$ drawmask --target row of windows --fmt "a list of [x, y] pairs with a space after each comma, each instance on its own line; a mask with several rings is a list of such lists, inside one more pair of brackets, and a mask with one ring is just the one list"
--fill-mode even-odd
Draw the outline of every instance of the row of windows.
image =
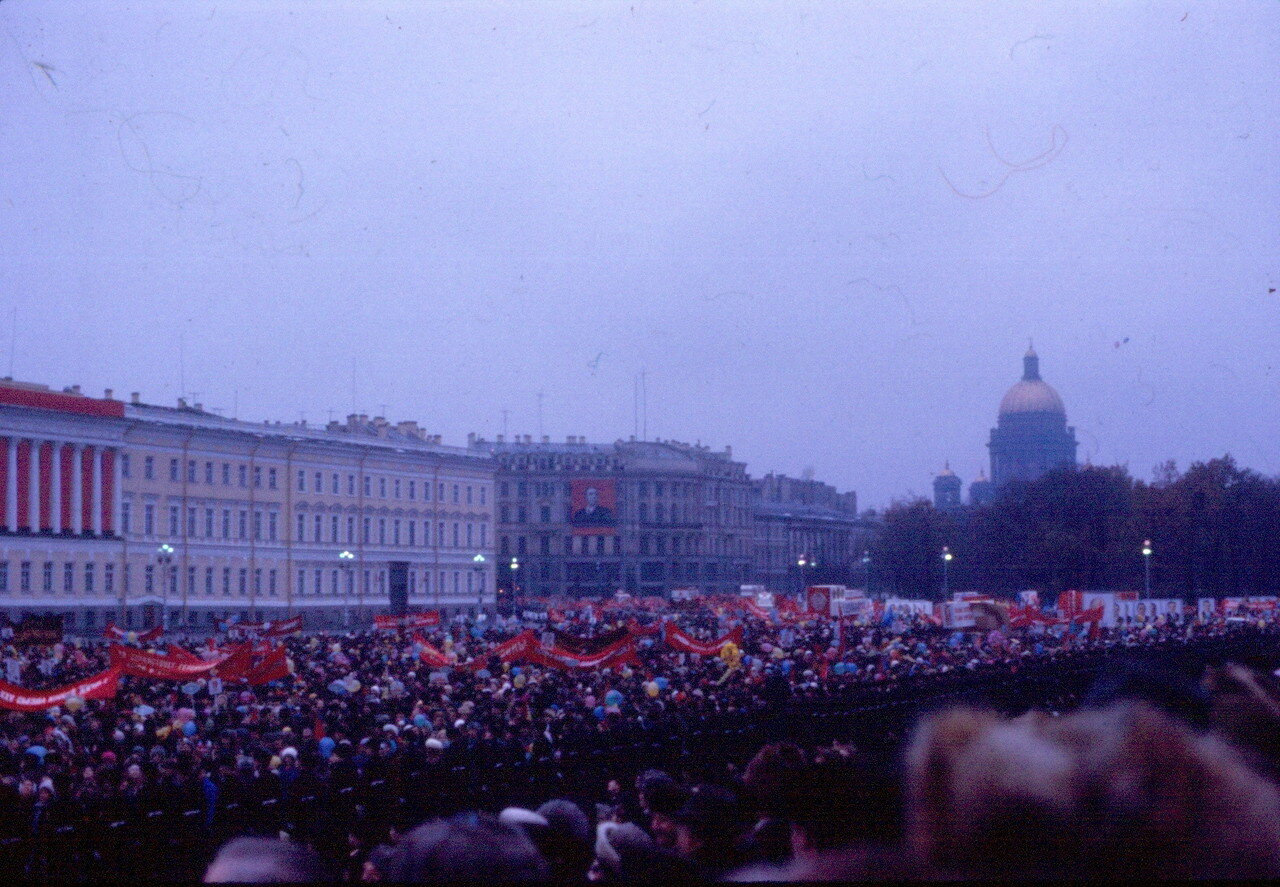
[[[217, 463], [211, 461], [187, 460], [185, 476], [186, 482], [213, 485], [218, 478], [223, 486], [249, 487], [251, 467], [245, 464]], [[376, 478], [366, 475], [363, 479], [363, 496], [374, 496], [375, 482], [379, 497], [400, 499], [405, 492], [409, 500], [417, 500], [420, 491], [423, 501], [431, 501], [432, 487], [431, 482], [380, 476]], [[451, 501], [456, 504], [487, 504], [487, 487], [438, 482], [436, 486], [436, 502], [446, 502], [446, 491], [451, 492]], [[310, 475], [312, 492], [323, 493], [327, 489], [332, 495], [340, 495], [343, 486], [341, 473], [329, 472], [326, 486], [326, 472], [298, 469], [296, 487], [299, 492], [307, 492]], [[259, 488], [278, 489], [278, 469], [274, 467], [252, 466], [252, 486]], [[171, 457], [168, 468], [169, 480], [176, 483], [182, 480], [181, 460]], [[145, 456], [143, 460], [143, 479], [155, 479], [155, 456]], [[356, 496], [357, 474], [347, 473], [345, 477], [346, 496]], [[132, 476], [132, 462], [130, 454], [121, 454], [121, 474], [127, 478]]]
[[[578, 535], [558, 537], [547, 535], [536, 537], [502, 535], [499, 539], [499, 555], [521, 555], [532, 553], [530, 539], [536, 539], [540, 555], [579, 555], [583, 554], [610, 555], [621, 553], [619, 537], [603, 535]], [[664, 536], [660, 535], [640, 534], [639, 539], [639, 554], [644, 555], [686, 555], [702, 553], [704, 548], [710, 548], [705, 553], [716, 555], [735, 554], [743, 557], [750, 553], [750, 542], [744, 538], [707, 537], [705, 546], [700, 544], [701, 537], [696, 534]]]
[[[620, 552], [620, 541], [617, 536], [603, 535], [576, 535], [559, 537], [547, 536], [538, 537], [539, 553], [544, 555], [559, 554], [616, 554]], [[512, 537], [503, 535], [499, 540], [499, 553], [505, 555], [513, 553], [519, 555], [530, 553], [529, 536], [514, 536], [514, 552], [512, 546]]]
[[[59, 565], [51, 561], [40, 563], [23, 561], [18, 564], [16, 587], [18, 591], [92, 595], [98, 592], [99, 565], [90, 562], [79, 566], [71, 561]], [[250, 569], [244, 568], [188, 567], [186, 576], [188, 593], [209, 596], [248, 596], [250, 587]], [[329, 595], [355, 594], [355, 575], [349, 570], [315, 568], [298, 570], [297, 595], [321, 595], [327, 586]], [[179, 595], [179, 567], [156, 570], [155, 565], [145, 565], [142, 590], [146, 593], [164, 593], [167, 578], [169, 594]], [[465, 591], [474, 592], [482, 580], [476, 570], [460, 571], [438, 571], [438, 589], [449, 589], [448, 577], [452, 576], [453, 593], [462, 593], [465, 573]], [[252, 586], [254, 595], [279, 596], [278, 570], [257, 568], [252, 571]], [[411, 571], [408, 575], [409, 595], [431, 593], [431, 571]], [[116, 592], [116, 564], [101, 564], [101, 592], [108, 595]], [[364, 570], [363, 575], [364, 593], [369, 594], [385, 585], [385, 572]], [[10, 563], [0, 561], [0, 594], [11, 590]], [[124, 592], [130, 592], [130, 570], [126, 564], [122, 579]], [[82, 576], [83, 582], [77, 587], [76, 576]]]
[[[560, 495], [566, 498], [571, 496], [572, 484], [567, 482], [537, 481], [500, 481], [499, 486], [499, 496], [503, 499], [510, 498], [513, 488], [518, 499], [532, 496], [550, 498]], [[682, 499], [691, 499], [697, 497], [701, 485], [690, 482], [662, 481], [640, 481], [629, 488], [641, 499], [648, 499], [651, 493], [654, 498], [672, 497]], [[726, 488], [713, 484], [706, 488], [707, 498], [714, 500], [725, 498], [729, 504], [744, 505], [748, 502], [748, 489]]]
[[[279, 512], [256, 511], [188, 507], [186, 515], [186, 538], [245, 540], [249, 538], [251, 517], [252, 537], [255, 541], [279, 541]], [[372, 518], [364, 517], [361, 524], [362, 542], [369, 544], [390, 545], [432, 546], [431, 521], [420, 521], [410, 520], [378, 518], [375, 526]], [[295, 540], [300, 541], [356, 543], [357, 524], [354, 516], [298, 514]], [[487, 524], [453, 522], [437, 521], [434, 545], [441, 547], [484, 547], [488, 545]], [[156, 505], [146, 502], [142, 508], [142, 536], [156, 536]], [[180, 506], [168, 506], [168, 538], [182, 537], [182, 516]], [[125, 502], [121, 509], [121, 529], [126, 535], [134, 532], [133, 503]]]

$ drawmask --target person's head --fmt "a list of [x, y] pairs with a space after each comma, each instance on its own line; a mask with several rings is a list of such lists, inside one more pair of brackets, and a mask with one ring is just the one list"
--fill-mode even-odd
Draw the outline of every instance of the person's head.
[[543, 856], [550, 864], [555, 879], [560, 882], [583, 879], [592, 860], [592, 836], [590, 822], [585, 813], [573, 802], [561, 799], [545, 802], [536, 812], [546, 820], [547, 826], [537, 844]]
[[205, 883], [268, 883], [313, 882], [332, 880], [333, 875], [315, 851], [291, 842], [261, 838], [242, 837], [230, 841], [221, 848], [208, 868], [204, 879]]
[[1280, 875], [1280, 792], [1246, 765], [1238, 752], [1216, 738], [1204, 736], [1149, 704], [1126, 703], [1058, 718], [1036, 713], [1011, 720], [965, 708], [946, 712], [923, 723], [907, 755], [907, 845], [920, 869], [951, 877], [1111, 879], [1137, 879], [1155, 874], [1174, 879], [1225, 878], [1274, 878]]
[[784, 816], [784, 803], [797, 780], [801, 778], [807, 766], [805, 755], [798, 745], [788, 742], [779, 742], [764, 746], [747, 765], [743, 779], [758, 812], [766, 816]]
[[598, 505], [599, 497], [599, 493], [596, 487], [589, 486], [585, 489], [584, 496], [586, 503], [588, 509], [595, 509]]
[[640, 855], [654, 846], [652, 839], [640, 827], [630, 823], [621, 824], [612, 822], [602, 822], [597, 826], [595, 848], [595, 859], [591, 868], [592, 880], [618, 881], [623, 879], [624, 868], [627, 861]]
[[899, 841], [901, 816], [899, 779], [888, 766], [851, 750], [823, 749], [816, 753], [810, 765], [798, 775], [787, 795], [787, 817], [791, 823], [792, 850], [798, 855], [809, 855], [854, 844], [887, 845]]
[[676, 825], [676, 850], [687, 858], [703, 864], [720, 865], [730, 862], [735, 844], [741, 832], [741, 812], [737, 799], [732, 792], [714, 785], [699, 785], [692, 789], [684, 806], [670, 817]]
[[549, 878], [548, 866], [526, 834], [517, 827], [502, 823], [492, 815], [472, 813], [429, 822], [414, 829], [404, 836], [394, 849], [385, 874], [387, 880], [421, 883], [486, 882], [544, 882]]

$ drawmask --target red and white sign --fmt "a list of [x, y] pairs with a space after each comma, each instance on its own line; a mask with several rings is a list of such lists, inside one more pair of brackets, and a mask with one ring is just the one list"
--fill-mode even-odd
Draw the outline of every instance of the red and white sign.
[[114, 666], [93, 676], [63, 687], [46, 691], [32, 691], [0, 680], [0, 708], [23, 712], [37, 712], [62, 704], [72, 696], [87, 700], [111, 699], [116, 695], [121, 671]]

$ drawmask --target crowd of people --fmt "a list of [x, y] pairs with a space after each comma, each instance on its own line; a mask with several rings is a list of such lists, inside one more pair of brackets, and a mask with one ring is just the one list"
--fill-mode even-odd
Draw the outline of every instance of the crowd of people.
[[[111, 864], [100, 852], [106, 830], [167, 812], [170, 836], [198, 836], [210, 880], [536, 880], [556, 882], [984, 875], [1088, 876], [1141, 869], [1153, 857], [1186, 875], [1280, 875], [1280, 803], [1272, 780], [1280, 770], [1280, 697], [1269, 675], [1238, 667], [1211, 669], [1199, 683], [1166, 675], [1119, 679], [1106, 670], [1076, 712], [1077, 687], [1038, 702], [1054, 710], [1016, 718], [963, 707], [936, 713], [890, 743], [768, 742], [748, 759], [650, 769], [642, 752], [654, 738], [689, 737], [705, 725], [758, 724], [777, 714], [867, 706], [874, 734], [876, 701], [956, 686], [981, 675], [1004, 682], [1114, 659], [1118, 653], [1188, 650], [1246, 639], [1280, 651], [1280, 620], [1186, 619], [1087, 631], [1068, 626], [975, 632], [942, 630], [920, 617], [890, 616], [863, 626], [813, 616], [779, 621], [693, 605], [659, 616], [643, 610], [565, 612], [548, 644], [631, 636], [630, 656], [611, 668], [569, 668], [494, 655], [528, 627], [514, 618], [431, 628], [288, 637], [289, 675], [255, 687], [221, 680], [215, 671], [188, 683], [127, 677], [113, 699], [67, 701], [45, 711], [0, 713], [0, 839], [9, 841], [26, 876], [49, 873], [51, 847], [68, 846], [83, 872]], [[66, 685], [110, 666], [110, 643], [69, 638], [56, 646], [4, 650], [9, 682], [33, 690]], [[670, 617], [703, 644], [742, 629], [713, 654], [676, 650], [655, 627]], [[539, 764], [562, 772], [554, 787], [532, 776]], [[187, 653], [213, 659], [219, 651], [187, 642]]]

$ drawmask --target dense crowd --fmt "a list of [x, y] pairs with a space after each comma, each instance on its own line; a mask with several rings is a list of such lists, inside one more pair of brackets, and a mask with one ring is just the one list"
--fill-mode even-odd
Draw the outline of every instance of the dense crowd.
[[[70, 702], [45, 712], [0, 714], [0, 837], [22, 838], [26, 874], [42, 874], [54, 832], [71, 823], [86, 836], [82, 864], [93, 868], [95, 827], [145, 818], [152, 810], [197, 811], [184, 824], [214, 845], [238, 831], [258, 838], [225, 846], [210, 872], [244, 880], [254, 865], [298, 878], [393, 879], [687, 880], [739, 876], [759, 878], [948, 873], [1090, 874], [1073, 852], [1118, 854], [1116, 831], [1141, 821], [1145, 804], [1190, 805], [1177, 828], [1217, 831], [1234, 822], [1236, 843], [1251, 839], [1253, 870], [1195, 868], [1195, 872], [1276, 874], [1276, 842], [1252, 820], [1280, 810], [1271, 783], [1276, 703], [1267, 678], [1241, 670], [1215, 672], [1217, 697], [1158, 678], [1127, 694], [1157, 707], [1107, 706], [1063, 717], [1029, 716], [1015, 722], [966, 710], [936, 716], [914, 732], [905, 758], [840, 744], [769, 743], [748, 764], [709, 773], [625, 772], [625, 755], [607, 782], [574, 786], [574, 795], [516, 808], [513, 797], [476, 796], [476, 771], [571, 759], [579, 751], [634, 743], [635, 737], [687, 733], [700, 724], [758, 721], [785, 705], [863, 703], [894, 688], [940, 686], [964, 676], [1048, 673], [1112, 652], [1182, 648], [1247, 634], [1273, 644], [1280, 639], [1280, 624], [1270, 619], [1169, 621], [1088, 632], [1071, 628], [951, 633], [918, 618], [890, 618], [872, 625], [839, 624], [829, 619], [772, 620], [726, 615], [705, 607], [680, 611], [680, 626], [706, 642], [741, 624], [742, 637], [713, 656], [674, 651], [665, 645], [650, 613], [567, 614], [560, 636], [589, 639], [637, 629], [635, 657], [619, 668], [570, 670], [502, 660], [492, 654], [525, 627], [512, 620], [452, 624], [421, 632], [378, 631], [290, 638], [286, 643], [292, 675], [254, 688], [206, 677], [190, 683], [127, 678], [115, 699]], [[54, 647], [4, 650], [9, 681], [33, 689], [63, 685], [108, 667], [108, 645], [74, 638]], [[338, 828], [304, 827], [316, 799], [361, 792], [372, 783], [442, 799], [438, 806], [413, 807], [425, 823], [367, 808]], [[1015, 828], [1026, 844], [985, 848], [1003, 861], [981, 858], [985, 829]], [[1155, 797], [1094, 798], [1097, 786], [1132, 784]], [[1129, 855], [1146, 853], [1173, 834], [1134, 834]], [[1113, 817], [1092, 836], [1078, 834], [1078, 818]], [[1210, 809], [1205, 787], [1234, 792]], [[1198, 799], [1173, 797], [1196, 780]], [[956, 813], [990, 808], [988, 820]], [[1176, 785], [1170, 769], [1192, 774]], [[274, 815], [254, 818], [267, 803]]]

